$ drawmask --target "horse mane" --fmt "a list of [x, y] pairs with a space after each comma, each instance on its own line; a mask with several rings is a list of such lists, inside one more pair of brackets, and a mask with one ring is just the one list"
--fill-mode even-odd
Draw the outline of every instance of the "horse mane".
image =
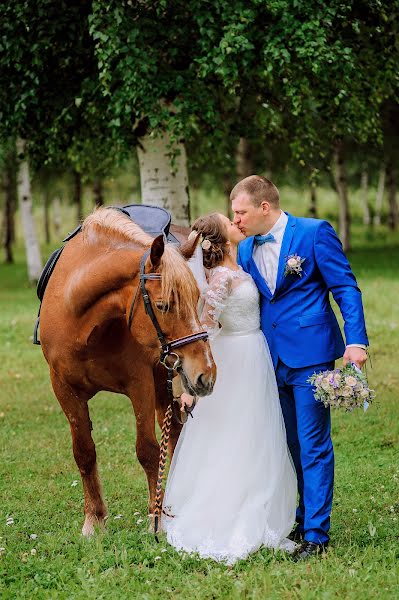
[[[100, 239], [112, 249], [125, 249], [130, 246], [149, 248], [153, 242], [153, 238], [145, 232], [125, 214], [115, 209], [103, 207], [99, 207], [85, 219], [82, 226], [83, 242], [89, 245], [95, 245]], [[157, 271], [162, 275], [161, 284], [161, 290], [162, 302], [169, 304], [173, 298], [176, 312], [190, 314], [197, 304], [198, 298], [198, 288], [194, 277], [184, 258], [178, 249], [169, 244], [165, 244], [164, 252], [161, 258], [159, 267]], [[108, 287], [112, 289], [111, 280]], [[102, 291], [107, 294], [109, 289]]]
[[83, 239], [86, 244], [95, 244], [98, 240], [99, 236], [106, 237], [109, 246], [113, 246], [122, 241], [129, 242], [135, 242], [142, 246], [149, 247], [154, 239], [150, 235], [146, 233], [124, 213], [114, 208], [98, 207], [83, 221], [82, 228]]

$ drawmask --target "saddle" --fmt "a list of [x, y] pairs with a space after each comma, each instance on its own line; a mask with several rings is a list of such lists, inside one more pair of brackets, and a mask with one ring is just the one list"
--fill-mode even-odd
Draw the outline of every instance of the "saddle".
[[[180, 243], [177, 239], [169, 230], [171, 222], [171, 216], [169, 212], [160, 207], [145, 205], [131, 204], [121, 207], [108, 207], [118, 210], [126, 215], [135, 223], [140, 226], [143, 230], [154, 238], [160, 235], [164, 235], [166, 241], [173, 244], [180, 245]], [[48, 282], [61, 255], [65, 245], [63, 245], [51, 254], [46, 263], [40, 276], [37, 286], [37, 295], [40, 302], [39, 310], [34, 330], [33, 339], [33, 344], [40, 345], [40, 341], [38, 338], [38, 332], [40, 320], [40, 313], [41, 305]], [[83, 224], [80, 224], [62, 240], [64, 244], [80, 233]]]

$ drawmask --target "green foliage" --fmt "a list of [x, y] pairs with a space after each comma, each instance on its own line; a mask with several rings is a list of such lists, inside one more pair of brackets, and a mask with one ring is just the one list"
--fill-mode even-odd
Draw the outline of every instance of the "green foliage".
[[127, 156], [142, 134], [167, 130], [173, 141], [184, 139], [194, 150], [193, 163], [209, 165], [209, 156], [216, 170], [231, 170], [238, 138], [245, 137], [258, 149], [259, 164], [265, 161], [272, 148], [274, 164], [297, 160], [309, 178], [329, 164], [334, 140], [343, 138], [358, 143], [381, 144], [386, 103], [398, 104], [399, 0], [364, 0], [360, 2], [307, 0], [235, 0], [212, 0], [139, 1], [123, 0], [67, 2], [63, 0], [38, 0], [35, 4], [19, 0], [1, 5], [0, 11], [3, 33], [0, 44], [0, 78], [8, 83], [0, 88], [0, 137], [20, 135], [30, 141], [30, 152], [37, 163], [70, 164], [80, 172], [101, 175]]
[[8, 83], [0, 88], [0, 136], [4, 138], [18, 135], [28, 140], [30, 156], [36, 167], [46, 163], [63, 167], [71, 165], [78, 171], [95, 175], [109, 171], [110, 165], [115, 163], [116, 150], [112, 147], [107, 131], [108, 116], [107, 108], [99, 89], [97, 67], [87, 21], [91, 5], [88, 1], [75, 2], [40, 0], [34, 3], [20, 1], [2, 4], [0, 8], [0, 19], [3, 29], [0, 63], [0, 79]]

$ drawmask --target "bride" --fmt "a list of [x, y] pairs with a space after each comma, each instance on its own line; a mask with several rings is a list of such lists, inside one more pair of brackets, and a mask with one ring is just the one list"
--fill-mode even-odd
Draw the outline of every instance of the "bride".
[[[297, 485], [295, 473], [287, 447], [284, 425], [273, 367], [268, 347], [260, 326], [258, 290], [251, 277], [236, 264], [237, 245], [244, 237], [236, 226], [220, 213], [197, 219], [191, 228], [201, 234], [203, 266], [209, 269], [208, 286], [204, 294], [201, 321], [209, 333], [212, 351], [217, 367], [217, 380], [212, 395], [201, 399], [182, 431], [173, 458], [165, 493], [162, 523], [169, 543], [179, 550], [231, 564], [264, 546], [292, 551], [296, 545], [286, 539], [295, 522]], [[189, 404], [192, 398], [184, 393], [182, 402]]]

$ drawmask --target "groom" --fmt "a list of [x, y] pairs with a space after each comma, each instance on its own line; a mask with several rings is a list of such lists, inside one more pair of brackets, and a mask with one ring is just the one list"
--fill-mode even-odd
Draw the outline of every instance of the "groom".
[[[330, 431], [330, 412], [320, 401], [316, 401], [308, 378], [315, 372], [333, 369], [335, 360], [343, 356], [343, 363], [352, 362], [361, 367], [367, 359], [366, 350], [368, 343], [360, 291], [336, 233], [328, 222], [309, 218], [297, 218], [280, 210], [279, 191], [274, 184], [264, 177], [253, 175], [242, 180], [233, 189], [230, 196], [235, 223], [247, 238], [239, 245], [238, 262], [253, 278], [261, 295], [261, 326], [268, 342], [274, 365], [289, 446], [297, 472], [299, 500], [296, 517], [297, 525], [290, 538], [302, 542], [294, 556], [294, 560], [303, 560], [326, 549], [329, 539], [330, 517], [333, 493], [334, 457]], [[329, 300], [330, 291], [339, 307], [344, 320], [345, 344]]]

